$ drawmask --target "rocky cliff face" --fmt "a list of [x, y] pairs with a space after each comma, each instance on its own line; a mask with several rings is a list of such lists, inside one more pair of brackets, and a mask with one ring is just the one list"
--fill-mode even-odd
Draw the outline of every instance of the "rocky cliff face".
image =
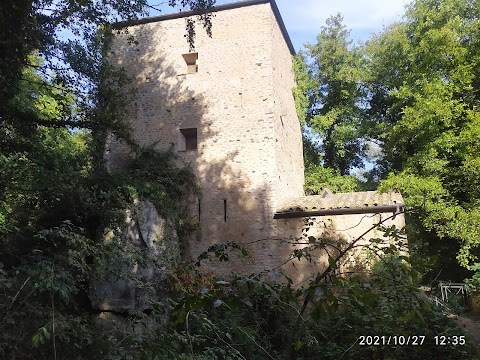
[[123, 242], [123, 250], [105, 261], [101, 266], [100, 273], [105, 274], [90, 286], [90, 298], [93, 308], [97, 310], [123, 313], [134, 310], [146, 310], [149, 306], [149, 302], [158, 298], [160, 292], [152, 290], [159, 287], [171, 269], [172, 264], [180, 258], [180, 253], [178, 237], [174, 228], [157, 211], [152, 202], [136, 200], [132, 210], [126, 210], [125, 227], [123, 231], [111, 231], [105, 236], [105, 241], [113, 243]]

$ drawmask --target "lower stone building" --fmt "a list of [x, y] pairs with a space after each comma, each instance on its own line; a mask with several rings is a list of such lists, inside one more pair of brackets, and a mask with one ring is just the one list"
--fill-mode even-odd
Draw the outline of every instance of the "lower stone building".
[[[406, 254], [406, 239], [402, 231], [405, 226], [405, 218], [403, 213], [405, 205], [401, 194], [397, 192], [383, 193], [372, 191], [345, 193], [332, 193], [329, 189], [325, 189], [321, 195], [307, 196], [289, 199], [275, 211], [274, 217], [284, 228], [288, 229], [286, 233], [297, 231], [295, 239], [300, 239], [299, 244], [295, 248], [322, 248], [325, 243], [326, 249], [319, 253], [310, 261], [293, 261], [284, 268], [298, 282], [304, 281], [317, 272], [322, 270], [329, 264], [328, 257], [335, 258], [341, 250], [353, 244], [353, 248], [339, 261], [339, 271], [364, 270], [368, 268], [383, 255], [382, 249], [395, 243], [401, 253]], [[385, 236], [385, 230], [390, 229], [390, 235]], [[298, 229], [302, 230], [300, 235]]]

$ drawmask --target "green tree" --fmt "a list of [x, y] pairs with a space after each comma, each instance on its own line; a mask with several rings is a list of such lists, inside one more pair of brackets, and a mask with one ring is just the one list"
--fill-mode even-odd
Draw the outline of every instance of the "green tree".
[[306, 137], [321, 155], [322, 164], [327, 168], [338, 170], [341, 175], [346, 175], [353, 167], [362, 167], [365, 149], [361, 126], [362, 112], [359, 102], [362, 94], [360, 83], [360, 69], [362, 58], [360, 50], [354, 47], [348, 39], [350, 33], [343, 24], [343, 17], [339, 14], [328, 18], [317, 38], [317, 44], [305, 44], [305, 50], [301, 51], [295, 61], [296, 78], [298, 86], [295, 93], [300, 120], [311, 132], [311, 136]]
[[479, 37], [480, 21], [480, 8], [477, 1], [431, 0], [417, 0], [410, 5], [402, 22], [393, 25], [368, 43], [369, 73], [369, 116], [375, 123], [374, 131], [383, 148], [383, 155], [378, 165], [379, 173], [387, 179], [382, 182], [382, 189], [395, 188], [400, 189], [409, 206], [420, 209], [420, 217], [409, 219], [422, 227], [424, 232], [433, 236], [432, 242], [450, 243], [450, 249], [459, 249], [457, 258], [461, 265], [468, 268], [478, 261], [480, 238], [478, 223], [480, 219], [479, 196], [480, 165], [478, 138], [480, 134], [480, 119], [478, 113], [480, 57]]
[[350, 175], [341, 175], [337, 170], [319, 165], [312, 165], [307, 170], [305, 176], [305, 187], [306, 193], [311, 195], [320, 194], [323, 190], [327, 188], [335, 193], [340, 192], [352, 192], [360, 190], [363, 186], [360, 180], [356, 176]]
[[[120, 92], [118, 87], [129, 82], [121, 71], [116, 71], [105, 63], [104, 56], [112, 30], [108, 22], [132, 19], [146, 13], [147, 4], [144, 0], [107, 2], [89, 1], [46, 1], [27, 0], [0, 2], [0, 173], [0, 333], [0, 353], [3, 358], [84, 358], [94, 356], [98, 358], [112, 358], [110, 351], [121, 341], [113, 336], [103, 339], [96, 337], [99, 331], [91, 321], [91, 310], [88, 298], [89, 283], [98, 273], [98, 264], [121, 251], [125, 245], [120, 240], [109, 246], [101, 241], [104, 229], [124, 227], [125, 210], [132, 206], [133, 199], [147, 199], [180, 230], [190, 227], [182, 199], [195, 187], [193, 177], [189, 171], [176, 168], [170, 160], [172, 154], [158, 154], [149, 149], [142, 149], [130, 139], [127, 126], [123, 122], [123, 106], [131, 95], [127, 92]], [[125, 172], [114, 176], [107, 172], [102, 159], [105, 137], [110, 131], [130, 142], [137, 158]], [[214, 1], [181, 1], [181, 5], [206, 10]], [[203, 11], [201, 16], [208, 29], [209, 15]], [[132, 254], [130, 261], [146, 261], [136, 255]]]
[[[112, 33], [112, 22], [134, 19], [148, 14], [148, 9], [153, 8], [144, 0], [101, 2], [88, 0], [82, 1], [23, 0], [19, 1], [3, 1], [0, 5], [0, 52], [2, 59], [0, 66], [0, 133], [3, 138], [6, 127], [21, 129], [27, 134], [34, 133], [37, 125], [64, 127], [88, 128], [94, 133], [104, 133], [106, 128], [126, 137], [128, 132], [122, 131], [121, 119], [122, 111], [115, 111], [116, 107], [106, 103], [117, 99], [109, 93], [108, 87], [123, 84], [126, 80], [121, 73], [107, 66], [103, 57], [109, 37]], [[75, 113], [65, 108], [65, 113], [55, 119], [44, 119], [29, 108], [25, 108], [19, 103], [21, 80], [25, 81], [24, 68], [35, 68], [45, 81], [41, 82], [31, 79], [26, 80], [44, 87], [59, 87], [74, 95]], [[169, 1], [169, 5], [197, 10], [205, 28], [210, 32], [211, 26], [209, 9], [214, 5], [215, 0], [199, 1], [194, 0], [178, 1]], [[187, 40], [193, 45], [195, 32], [193, 21], [186, 24]], [[43, 60], [38, 64], [30, 60], [34, 51]], [[99, 111], [108, 107], [108, 111], [100, 114]]]
[[[3, 319], [0, 323], [0, 352], [4, 358], [27, 358], [48, 359], [56, 356], [68, 358], [106, 358], [114, 343], [120, 341], [113, 336], [102, 340], [96, 336], [100, 331], [91, 320], [92, 315], [88, 294], [91, 281], [102, 274], [97, 265], [106, 259], [114, 258], [128, 246], [120, 237], [110, 244], [101, 241], [105, 228], [117, 229], [125, 226], [125, 210], [132, 206], [134, 199], [148, 199], [180, 231], [189, 225], [185, 205], [181, 201], [194, 187], [194, 179], [188, 170], [180, 169], [173, 165], [168, 154], [157, 154], [148, 149], [138, 152], [136, 159], [124, 173], [111, 175], [97, 164], [91, 150], [92, 135], [85, 131], [72, 132], [64, 128], [37, 126], [35, 133], [26, 139], [15, 135], [15, 151], [0, 154], [0, 181], [2, 188], [0, 199], [0, 310]], [[54, 119], [58, 103], [46, 94], [36, 92], [39, 103], [31, 102], [48, 119]], [[124, 260], [144, 264], [149, 260], [142, 251], [125, 256]], [[150, 286], [140, 277], [135, 280], [144, 286]], [[51, 106], [44, 110], [45, 103]]]

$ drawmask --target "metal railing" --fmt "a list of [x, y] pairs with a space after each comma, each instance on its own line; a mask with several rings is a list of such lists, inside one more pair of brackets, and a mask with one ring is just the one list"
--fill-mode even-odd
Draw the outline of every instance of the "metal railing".
[[455, 295], [459, 295], [461, 294], [463, 298], [467, 297], [468, 296], [468, 292], [465, 284], [463, 283], [440, 283], [439, 286], [441, 294], [441, 298], [443, 302], [448, 302], [448, 295], [454, 293]]

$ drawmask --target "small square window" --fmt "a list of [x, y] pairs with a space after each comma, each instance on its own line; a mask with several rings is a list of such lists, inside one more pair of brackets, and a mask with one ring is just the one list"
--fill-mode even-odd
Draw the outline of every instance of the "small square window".
[[189, 128], [185, 129], [180, 129], [180, 134], [179, 138], [178, 149], [179, 151], [196, 150], [197, 148], [197, 129], [195, 128]]
[[189, 74], [198, 72], [198, 66], [197, 62], [198, 58], [198, 54], [196, 51], [195, 53], [191, 53], [183, 54], [182, 56], [184, 59], [187, 65], [187, 73]]

